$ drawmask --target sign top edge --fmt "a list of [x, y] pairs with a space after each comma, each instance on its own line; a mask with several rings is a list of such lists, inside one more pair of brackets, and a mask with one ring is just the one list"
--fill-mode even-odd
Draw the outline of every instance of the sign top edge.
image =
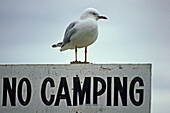
[[63, 65], [67, 66], [72, 65], [148, 65], [152, 66], [152, 63], [119, 63], [121, 64], [115, 63], [108, 63], [104, 64], [100, 63], [102, 64], [0, 64], [0, 66], [52, 66]]

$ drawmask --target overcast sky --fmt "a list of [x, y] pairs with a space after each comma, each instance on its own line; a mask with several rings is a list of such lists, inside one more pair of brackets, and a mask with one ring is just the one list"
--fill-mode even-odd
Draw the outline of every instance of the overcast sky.
[[[98, 20], [99, 30], [99, 35], [96, 42], [88, 48], [88, 61], [95, 63], [152, 63], [153, 66], [152, 71], [152, 113], [169, 113], [170, 97], [169, 99], [170, 91], [170, 20], [170, 0], [86, 0], [82, 1], [78, 0], [0, 0], [0, 64], [5, 63], [30, 64], [34, 63], [39, 64], [66, 64], [74, 60], [74, 51], [72, 50], [61, 52], [57, 49], [52, 49], [50, 45], [62, 41], [64, 32], [69, 23], [79, 18], [84, 9], [91, 7], [95, 8], [103, 15], [107, 16], [108, 20]], [[84, 62], [84, 49], [78, 49], [78, 59]]]

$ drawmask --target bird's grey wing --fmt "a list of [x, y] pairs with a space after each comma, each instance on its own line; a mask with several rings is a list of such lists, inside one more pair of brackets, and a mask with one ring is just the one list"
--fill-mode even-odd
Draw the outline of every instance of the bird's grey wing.
[[77, 21], [75, 21], [71, 23], [66, 29], [64, 36], [62, 47], [66, 44], [70, 42], [70, 39], [71, 37], [76, 31], [75, 25], [77, 24]]

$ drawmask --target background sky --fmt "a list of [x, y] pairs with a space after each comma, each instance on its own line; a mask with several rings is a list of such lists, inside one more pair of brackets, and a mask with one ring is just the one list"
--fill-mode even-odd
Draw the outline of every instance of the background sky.
[[[61, 52], [57, 49], [52, 49], [51, 45], [60, 41], [62, 41], [64, 32], [69, 23], [79, 18], [84, 9], [91, 7], [95, 8], [103, 15], [107, 16], [108, 20], [98, 20], [99, 34], [97, 41], [92, 45], [88, 47], [88, 61], [95, 63], [152, 63], [152, 98], [151, 113], [170, 113], [170, 47], [170, 0], [82, 0], [84, 1], [78, 0], [0, 0], [0, 64], [66, 64], [74, 60], [74, 51], [72, 50]], [[78, 59], [84, 62], [84, 49], [78, 49]]]

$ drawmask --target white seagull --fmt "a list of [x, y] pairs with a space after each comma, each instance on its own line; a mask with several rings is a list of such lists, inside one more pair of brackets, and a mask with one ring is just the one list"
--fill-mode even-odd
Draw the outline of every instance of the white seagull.
[[77, 62], [77, 48], [81, 48], [85, 47], [85, 62], [87, 62], [87, 47], [96, 41], [98, 35], [98, 31], [97, 20], [102, 19], [106, 19], [108, 18], [104, 16], [100, 16], [98, 11], [96, 9], [92, 8], [88, 8], [84, 10], [84, 11], [79, 19], [79, 20], [73, 22], [67, 27], [65, 32], [63, 41], [56, 44], [52, 45], [53, 48], [57, 47], [61, 47], [60, 51], [63, 51], [69, 49], [75, 49], [75, 62]]

